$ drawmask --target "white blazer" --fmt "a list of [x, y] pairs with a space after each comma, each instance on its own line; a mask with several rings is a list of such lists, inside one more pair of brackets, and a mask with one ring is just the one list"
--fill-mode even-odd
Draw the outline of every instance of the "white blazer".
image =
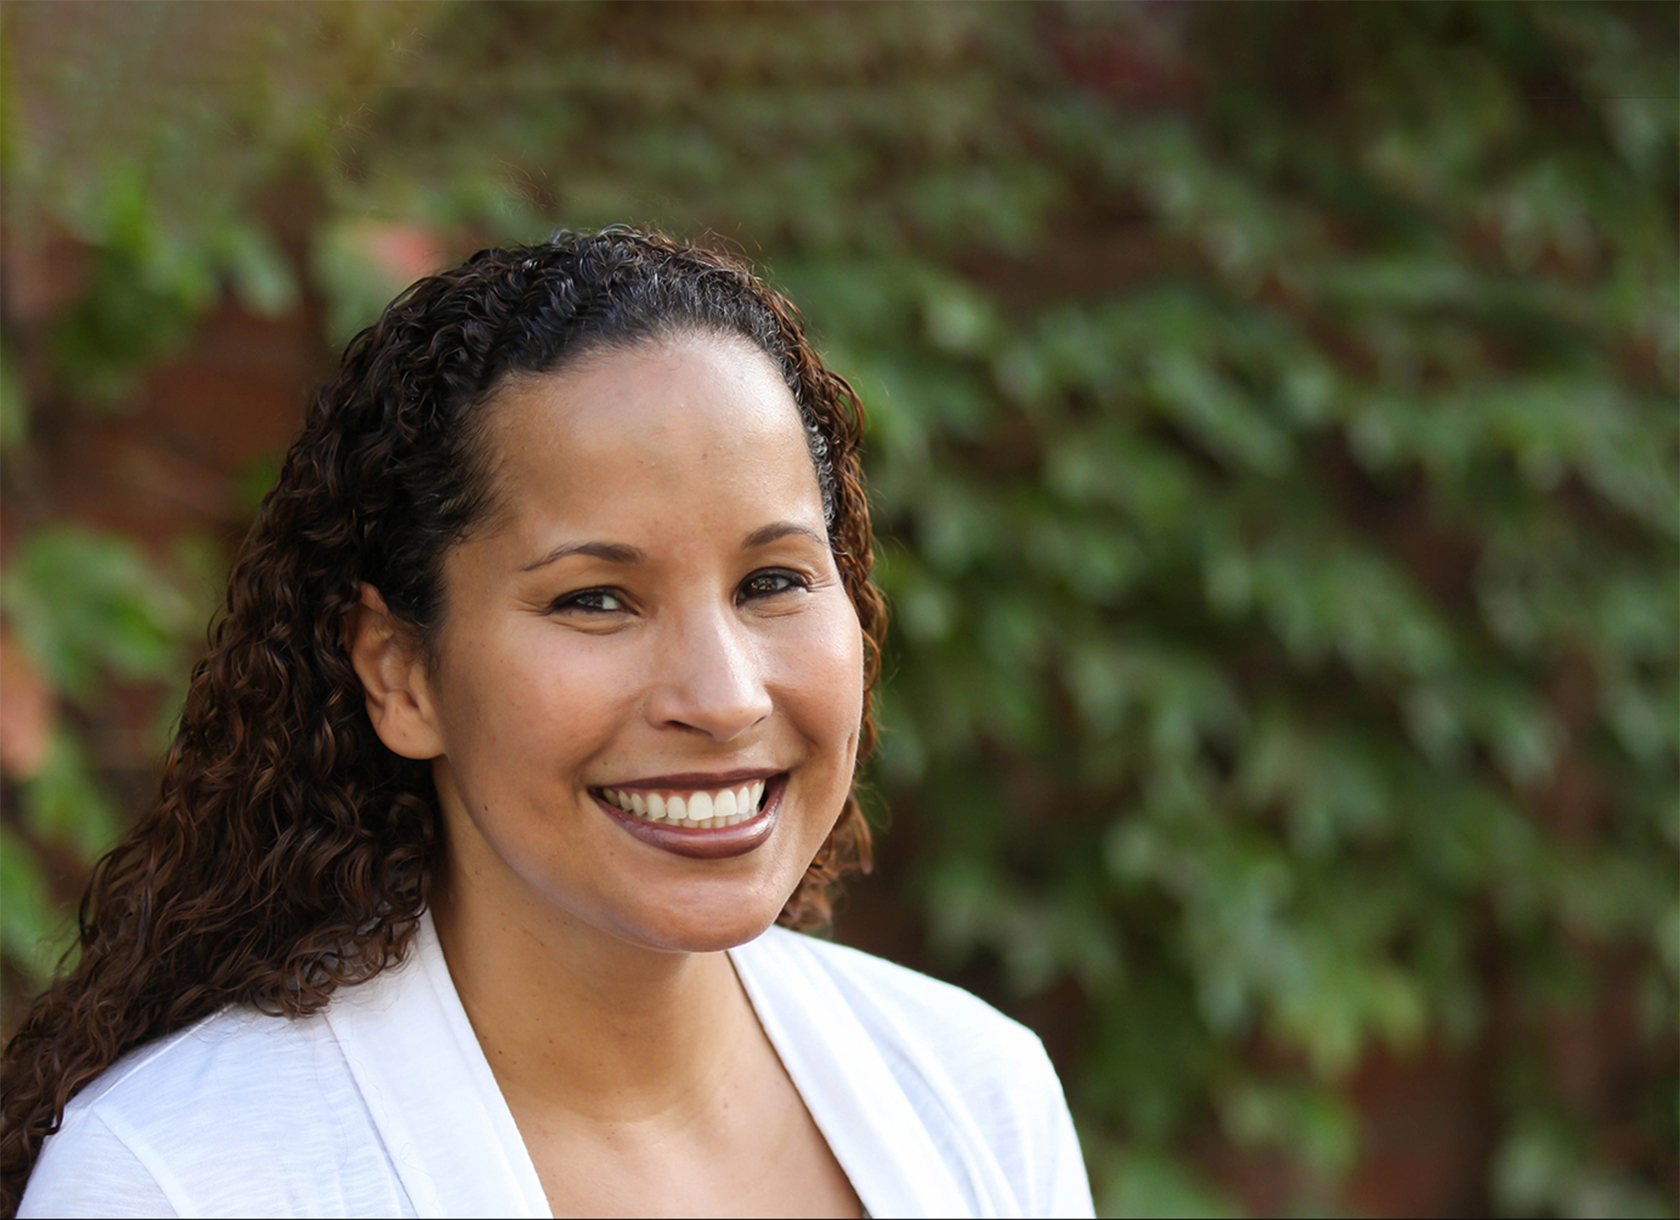
[[[405, 962], [361, 985], [340, 989], [324, 1012], [292, 1021], [233, 1007], [128, 1055], [70, 1102], [61, 1131], [48, 1139], [23, 1197], [19, 1216], [551, 1216], [538, 1176], [454, 988], [429, 915], [425, 916]], [[775, 928], [729, 954], [767, 1036], [870, 1216], [1092, 1216], [1093, 1206], [1073, 1127], [1059, 1083], [1036, 1035], [959, 989], [854, 950]]]

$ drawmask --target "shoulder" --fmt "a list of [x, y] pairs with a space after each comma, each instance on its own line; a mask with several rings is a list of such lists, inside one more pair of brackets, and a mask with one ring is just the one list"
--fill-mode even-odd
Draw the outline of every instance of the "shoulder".
[[896, 1049], [960, 1069], [980, 1067], [1002, 1072], [1021, 1071], [1035, 1077], [1050, 1069], [1040, 1041], [1032, 1031], [961, 988], [857, 949], [775, 928], [765, 939], [781, 952], [804, 960], [837, 988], [884, 1049]]
[[[242, 1214], [260, 1206], [277, 1214], [333, 1212], [357, 1200], [337, 1196], [384, 1176], [377, 1134], [328, 1023], [319, 1017], [291, 1019], [233, 1007], [130, 1053], [69, 1102], [60, 1131], [47, 1140], [24, 1197], [24, 1214]], [[398, 1201], [377, 1190], [365, 1203], [386, 1209]]]
[[118, 1130], [184, 1132], [205, 1129], [225, 1130], [232, 1121], [242, 1130], [278, 1127], [301, 1111], [338, 1099], [339, 1085], [348, 1083], [342, 1057], [325, 1022], [315, 1018], [288, 1019], [241, 1008], [231, 1008], [130, 1053], [79, 1094], [66, 1109], [66, 1124], [83, 1114], [95, 1115]]
[[1090, 1195], [1061, 1084], [1037, 1034], [962, 989], [861, 951], [775, 928], [750, 946], [779, 986], [803, 986], [856, 1020], [947, 1163], [966, 1165], [969, 1178], [977, 1181], [993, 1170], [1026, 1215], [1089, 1215]]

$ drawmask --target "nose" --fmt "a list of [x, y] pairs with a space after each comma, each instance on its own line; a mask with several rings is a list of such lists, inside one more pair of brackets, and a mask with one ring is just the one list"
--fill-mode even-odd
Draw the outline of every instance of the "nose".
[[744, 626], [725, 610], [697, 610], [675, 625], [657, 659], [658, 667], [648, 705], [649, 718], [660, 727], [672, 726], [698, 731], [720, 742], [733, 741], [770, 716], [772, 704], [758, 653]]

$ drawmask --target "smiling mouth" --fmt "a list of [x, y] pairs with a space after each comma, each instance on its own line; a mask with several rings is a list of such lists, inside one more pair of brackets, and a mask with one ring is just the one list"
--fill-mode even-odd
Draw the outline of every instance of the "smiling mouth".
[[741, 824], [757, 816], [763, 806], [767, 781], [759, 779], [733, 787], [708, 790], [602, 788], [596, 791], [601, 798], [618, 809], [650, 823], [694, 829], [719, 829]]
[[721, 859], [743, 855], [765, 844], [776, 826], [788, 780], [788, 772], [745, 780], [723, 788], [651, 788], [599, 787], [589, 789], [598, 806], [623, 829], [642, 842], [675, 855], [698, 859]]

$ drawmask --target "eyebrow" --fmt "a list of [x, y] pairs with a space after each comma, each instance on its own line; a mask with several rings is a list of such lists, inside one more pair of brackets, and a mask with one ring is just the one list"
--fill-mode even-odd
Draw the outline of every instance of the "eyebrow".
[[[639, 548], [625, 544], [606, 542], [563, 543], [535, 561], [522, 567], [521, 572], [533, 571], [573, 555], [584, 555], [600, 559], [607, 562], [627, 565], [645, 563], [648, 559], [647, 553]], [[830, 545], [827, 538], [806, 526], [797, 523], [784, 521], [770, 524], [751, 532], [743, 539], [742, 550], [749, 550], [765, 546], [786, 536], [802, 536], [825, 548]]]
[[624, 544], [605, 542], [563, 543], [539, 559], [521, 568], [521, 572], [530, 572], [573, 555], [587, 555], [607, 562], [627, 565], [646, 562], [647, 554], [638, 548]]
[[806, 526], [792, 522], [783, 521], [770, 524], [748, 534], [743, 541], [742, 550], [748, 550], [758, 548], [787, 536], [794, 535], [806, 537], [825, 549], [829, 548], [829, 539]]

